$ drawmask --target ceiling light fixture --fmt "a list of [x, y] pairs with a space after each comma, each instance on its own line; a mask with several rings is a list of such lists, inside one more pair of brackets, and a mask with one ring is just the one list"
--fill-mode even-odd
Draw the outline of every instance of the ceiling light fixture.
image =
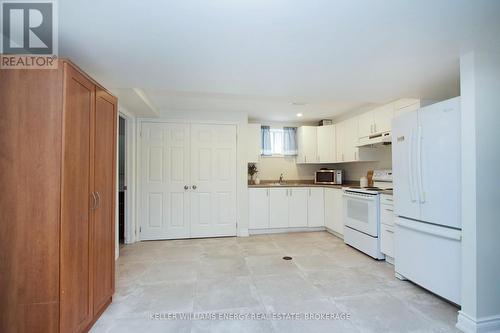
[[304, 115], [301, 113], [297, 113], [296, 115], [297, 117], [301, 117]]

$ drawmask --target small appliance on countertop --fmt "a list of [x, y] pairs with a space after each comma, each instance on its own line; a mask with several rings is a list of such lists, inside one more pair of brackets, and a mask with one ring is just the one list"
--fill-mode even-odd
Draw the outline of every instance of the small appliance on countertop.
[[324, 168], [323, 168], [315, 172], [315, 184], [336, 185], [342, 185], [344, 176], [344, 171], [342, 170], [336, 170]]

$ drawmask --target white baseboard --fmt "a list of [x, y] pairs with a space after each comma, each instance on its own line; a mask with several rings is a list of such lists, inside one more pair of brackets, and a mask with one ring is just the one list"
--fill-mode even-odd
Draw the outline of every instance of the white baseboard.
[[308, 232], [321, 231], [325, 231], [325, 227], [300, 227], [298, 228], [279, 228], [257, 229], [250, 229], [249, 232], [250, 235], [267, 234], [287, 233], [296, 232]]
[[500, 332], [500, 315], [480, 318], [476, 319], [473, 318], [461, 311], [459, 311], [458, 317], [458, 321], [456, 325], [457, 328], [466, 333], [489, 333]]
[[240, 229], [242, 230], [238, 230], [237, 236], [240, 237], [247, 237], [251, 234], [249, 234], [249, 230], [247, 229]]
[[325, 227], [325, 230], [331, 234], [343, 240], [344, 236], [343, 238], [343, 235], [327, 227]]

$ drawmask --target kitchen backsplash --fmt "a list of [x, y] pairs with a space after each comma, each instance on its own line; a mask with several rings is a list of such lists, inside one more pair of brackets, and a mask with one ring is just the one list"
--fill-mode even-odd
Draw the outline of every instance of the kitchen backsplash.
[[344, 169], [345, 173], [345, 180], [359, 181], [362, 176], [366, 176], [367, 170], [384, 169], [389, 169], [392, 167], [391, 154], [391, 150], [390, 146], [379, 147], [380, 153], [377, 155], [380, 156], [380, 161], [372, 162], [358, 162], [331, 164], [296, 164], [294, 157], [261, 157], [260, 161], [257, 165], [259, 171], [258, 176], [261, 180], [275, 180], [279, 179], [280, 174], [283, 173], [285, 179], [294, 180], [314, 180], [315, 172], [321, 168]]

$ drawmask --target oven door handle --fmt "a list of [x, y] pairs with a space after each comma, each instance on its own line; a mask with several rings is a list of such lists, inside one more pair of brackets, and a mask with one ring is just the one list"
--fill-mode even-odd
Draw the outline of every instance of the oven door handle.
[[372, 201], [372, 202], [376, 200], [376, 195], [370, 196], [364, 196], [353, 194], [348, 193], [344, 192], [343, 196], [347, 198], [351, 198], [366, 201]]

